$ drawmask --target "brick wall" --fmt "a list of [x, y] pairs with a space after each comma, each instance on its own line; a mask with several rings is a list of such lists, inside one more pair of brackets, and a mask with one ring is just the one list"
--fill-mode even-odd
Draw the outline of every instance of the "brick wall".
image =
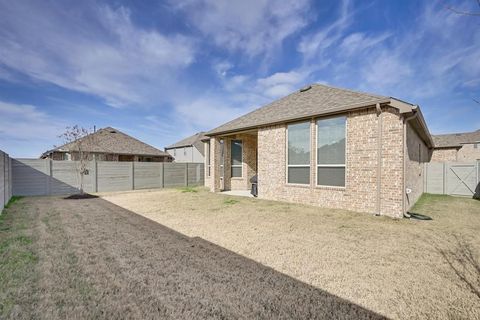
[[462, 147], [458, 152], [457, 160], [460, 161], [465, 161], [480, 160], [480, 144], [475, 148], [474, 149], [474, 144], [466, 144], [462, 146]]
[[431, 160], [433, 162], [448, 162], [457, 161], [457, 149], [455, 148], [444, 148], [440, 149], [434, 149]]
[[[378, 118], [375, 108], [365, 110], [352, 112], [347, 115], [347, 133], [346, 184], [345, 188], [316, 186], [315, 171], [316, 130], [315, 125], [311, 125], [311, 145], [312, 143], [310, 185], [304, 186], [294, 186], [286, 183], [286, 125], [280, 125], [261, 128], [258, 133], [258, 164], [259, 198], [311, 204], [325, 207], [338, 208], [362, 212], [377, 213], [377, 172], [378, 156], [377, 152], [378, 132]], [[403, 124], [396, 109], [386, 108], [383, 113], [382, 149], [381, 194], [381, 214], [396, 217], [401, 217], [403, 213]]]
[[425, 163], [429, 162], [432, 155], [429, 149], [423, 141], [409, 124], [407, 124], [406, 129], [407, 146], [406, 159], [406, 170], [405, 174], [406, 188], [411, 189], [411, 193], [406, 196], [406, 210], [410, 209], [415, 203], [424, 191], [424, 177]]

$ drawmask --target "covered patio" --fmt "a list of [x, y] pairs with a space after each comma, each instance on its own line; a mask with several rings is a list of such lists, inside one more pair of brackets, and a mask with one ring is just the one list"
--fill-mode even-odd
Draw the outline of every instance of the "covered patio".
[[248, 192], [251, 188], [251, 178], [257, 174], [257, 151], [258, 145], [257, 130], [253, 130], [244, 132], [213, 137], [206, 143], [207, 167], [205, 180], [206, 186], [209, 186], [211, 190], [217, 192], [221, 191], [225, 192], [229, 191], [238, 193], [238, 195], [248, 195]]

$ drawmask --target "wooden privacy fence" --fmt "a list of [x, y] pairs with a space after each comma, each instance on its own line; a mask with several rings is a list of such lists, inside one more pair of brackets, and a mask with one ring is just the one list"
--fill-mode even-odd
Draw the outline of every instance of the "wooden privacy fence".
[[480, 160], [473, 162], [451, 162], [441, 163], [433, 162], [425, 164], [424, 189], [427, 193], [452, 195], [463, 196], [473, 196], [474, 193], [477, 186], [480, 182]]
[[[190, 186], [204, 185], [204, 163], [171, 163], [149, 162], [125, 162], [91, 161], [87, 166], [88, 174], [84, 176], [84, 190], [91, 193], [98, 192], [135, 190], [142, 189]], [[77, 193], [80, 183], [80, 176], [77, 169], [79, 165], [77, 161], [57, 161], [46, 159], [12, 159], [13, 194], [29, 196], [34, 195], [59, 195]]]
[[10, 157], [4, 152], [0, 151], [0, 214], [5, 206], [11, 198], [12, 194], [12, 179], [11, 175], [12, 169], [12, 163]]

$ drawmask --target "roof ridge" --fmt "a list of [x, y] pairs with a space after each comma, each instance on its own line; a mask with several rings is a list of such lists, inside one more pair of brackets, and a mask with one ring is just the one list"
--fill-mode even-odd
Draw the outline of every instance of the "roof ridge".
[[312, 83], [311, 86], [320, 86], [328, 88], [331, 88], [343, 91], [354, 93], [367, 95], [372, 96], [379, 98], [392, 98], [388, 96], [379, 95], [371, 93], [344, 88], [331, 85], [329, 85], [318, 83]]

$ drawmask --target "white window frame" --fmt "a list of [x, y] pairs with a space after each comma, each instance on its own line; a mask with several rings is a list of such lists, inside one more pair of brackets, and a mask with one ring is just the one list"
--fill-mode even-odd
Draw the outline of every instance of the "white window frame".
[[[233, 179], [242, 179], [244, 175], [242, 174], [244, 173], [243, 166], [243, 154], [244, 150], [243, 141], [242, 139], [232, 139], [230, 142], [230, 177]], [[233, 162], [232, 150], [233, 142], [240, 142], [241, 144], [241, 164], [234, 165]], [[233, 177], [233, 168], [240, 168], [241, 170], [241, 176], [237, 177]]]
[[[311, 147], [312, 146], [311, 141], [311, 135], [312, 125], [311, 120], [307, 120], [305, 121], [300, 121], [288, 123], [286, 124], [285, 137], [286, 159], [285, 157], [286, 169], [285, 182], [287, 185], [298, 186], [307, 187], [311, 185], [311, 152], [312, 152]], [[301, 124], [302, 123], [306, 123], [308, 122], [309, 124], [309, 137], [310, 157], [309, 161], [310, 163], [307, 165], [291, 165], [287, 162], [289, 162], [288, 151], [288, 129], [289, 125]], [[288, 180], [289, 169], [290, 167], [295, 168], [295, 167], [304, 168], [310, 168], [309, 181], [308, 183], [290, 183]]]
[[[335, 116], [316, 118], [315, 121], [315, 167], [316, 165], [315, 174], [315, 184], [317, 187], [336, 188], [345, 189], [347, 185], [347, 169], [346, 165], [347, 159], [347, 154], [348, 142], [347, 138], [348, 118], [346, 115], [333, 115]], [[318, 120], [325, 120], [335, 118], [339, 118], [341, 117], [345, 118], [345, 164], [318, 164]], [[339, 167], [344, 168], [344, 175], [345, 186], [338, 186], [318, 184], [318, 168], [337, 168]]]

